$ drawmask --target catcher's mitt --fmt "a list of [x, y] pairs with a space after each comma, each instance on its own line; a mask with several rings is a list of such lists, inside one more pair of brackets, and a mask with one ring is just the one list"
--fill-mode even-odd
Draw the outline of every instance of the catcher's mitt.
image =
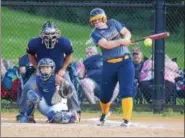
[[59, 87], [59, 92], [58, 90], [59, 95], [63, 98], [70, 98], [73, 94], [73, 88], [72, 87], [67, 81], [63, 80], [62, 80]]

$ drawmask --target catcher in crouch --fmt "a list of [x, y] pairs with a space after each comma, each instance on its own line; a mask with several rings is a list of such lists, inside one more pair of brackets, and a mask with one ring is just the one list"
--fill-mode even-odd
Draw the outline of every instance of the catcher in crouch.
[[39, 61], [38, 66], [38, 72], [36, 76], [36, 83], [35, 90], [29, 90], [26, 96], [27, 102], [26, 100], [26, 105], [24, 105], [23, 115], [20, 119], [21, 124], [22, 123], [28, 123], [29, 121], [29, 117], [34, 111], [35, 106], [37, 106], [39, 111], [45, 116], [48, 118], [48, 122], [51, 123], [62, 123], [60, 124], [67, 123], [75, 123], [79, 121], [78, 119], [78, 115], [76, 111], [72, 111], [68, 110], [67, 103], [67, 99], [71, 97], [72, 95], [72, 88], [67, 81], [65, 81], [62, 77], [58, 77], [58, 76], [54, 74], [55, 66], [55, 65], [54, 61], [48, 58], [44, 58]]

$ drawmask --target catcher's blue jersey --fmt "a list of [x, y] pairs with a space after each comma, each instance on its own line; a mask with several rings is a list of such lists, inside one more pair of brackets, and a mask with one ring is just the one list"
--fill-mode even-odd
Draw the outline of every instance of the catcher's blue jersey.
[[48, 81], [44, 81], [39, 77], [41, 76], [37, 76], [36, 78], [36, 82], [38, 89], [38, 93], [39, 91], [40, 96], [43, 96], [49, 106], [52, 106], [51, 101], [54, 94], [56, 90], [55, 79], [55, 75], [52, 75]]
[[[99, 39], [100, 41], [103, 37], [104, 38], [109, 41], [112, 40], [117, 40], [121, 38], [121, 37], [120, 33], [121, 29], [125, 27], [124, 24], [122, 24], [119, 22], [113, 19], [111, 19], [107, 21], [108, 28], [104, 29], [100, 29], [96, 28], [94, 29], [91, 35], [92, 38], [94, 43], [97, 45], [98, 45]], [[121, 46], [111, 49], [105, 49], [101, 47], [102, 51], [102, 55], [104, 60], [110, 59], [112, 58], [121, 57], [125, 55], [125, 54], [129, 54], [130, 53], [127, 47]]]
[[29, 41], [28, 46], [27, 53], [32, 55], [36, 55], [37, 61], [37, 63], [40, 59], [45, 58], [49, 58], [53, 60], [55, 62], [56, 66], [55, 72], [58, 72], [59, 70], [62, 66], [64, 62], [64, 54], [67, 55], [73, 53], [73, 49], [70, 40], [64, 37], [61, 37], [57, 39], [58, 41], [53, 49], [47, 49], [42, 41], [42, 40], [39, 36], [38, 38], [34, 38]]

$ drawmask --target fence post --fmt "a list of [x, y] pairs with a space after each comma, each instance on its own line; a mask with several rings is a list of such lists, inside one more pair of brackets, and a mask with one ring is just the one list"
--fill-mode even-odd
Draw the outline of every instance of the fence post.
[[[164, 39], [158, 39], [160, 40], [155, 40], [154, 55], [154, 89], [154, 93], [152, 101], [153, 109], [154, 113], [159, 113], [164, 110], [163, 109], [165, 99], [164, 96], [164, 67], [165, 47], [165, 43]], [[155, 29], [155, 33], [159, 33], [164, 32], [165, 24], [165, 0], [155, 0], [154, 3], [155, 11], [154, 20], [155, 26], [154, 24]]]

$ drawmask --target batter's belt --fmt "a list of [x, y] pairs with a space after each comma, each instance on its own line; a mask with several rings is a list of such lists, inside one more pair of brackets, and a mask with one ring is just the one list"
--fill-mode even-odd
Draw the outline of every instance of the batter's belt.
[[115, 58], [106, 60], [106, 62], [111, 63], [117, 63], [130, 58], [130, 55], [124, 55], [123, 57]]

